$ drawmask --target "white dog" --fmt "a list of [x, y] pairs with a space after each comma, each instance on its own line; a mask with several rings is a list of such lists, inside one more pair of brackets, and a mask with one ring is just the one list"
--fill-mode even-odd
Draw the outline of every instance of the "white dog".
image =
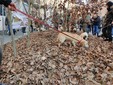
[[[85, 39], [83, 39], [85, 35], [86, 36], [85, 33], [80, 35], [74, 33], [64, 32], [63, 33], [59, 33], [57, 39], [60, 43], [59, 43], [59, 46], [64, 43], [66, 40], [70, 40], [72, 43], [74, 47], [78, 43], [80, 45], [87, 48], [89, 47], [88, 42]], [[71, 38], [72, 36], [73, 38]], [[69, 36], [66, 36], [69, 35]], [[65, 35], [65, 34], [67, 34]], [[64, 33], [64, 34], [63, 33]], [[84, 35], [84, 36], [83, 35]], [[70, 36], [70, 37], [69, 37]]]
[[63, 28], [60, 24], [58, 28], [59, 31], [63, 31]]
[[83, 39], [88, 40], [88, 34], [89, 33], [85, 32], [80, 35]]

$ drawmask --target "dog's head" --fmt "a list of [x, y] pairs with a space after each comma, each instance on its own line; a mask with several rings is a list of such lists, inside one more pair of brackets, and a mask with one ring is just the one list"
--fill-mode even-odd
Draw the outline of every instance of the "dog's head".
[[60, 24], [58, 28], [59, 31], [63, 31], [63, 28]]
[[84, 40], [82, 40], [81, 43], [82, 46], [86, 48], [89, 48], [88, 41]]
[[80, 35], [84, 40], [86, 40], [88, 39], [88, 34], [89, 33], [85, 32]]

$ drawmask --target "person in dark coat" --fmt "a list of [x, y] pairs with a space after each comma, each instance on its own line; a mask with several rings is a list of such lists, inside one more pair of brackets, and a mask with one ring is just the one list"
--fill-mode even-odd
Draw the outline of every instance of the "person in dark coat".
[[[15, 11], [16, 10], [16, 6], [14, 4], [11, 0], [0, 0], [0, 4], [2, 4], [6, 7], [12, 11]], [[2, 49], [0, 47], [0, 70], [1, 70], [2, 58]], [[0, 71], [0, 72], [1, 72], [2, 71]]]
[[16, 9], [16, 7], [12, 1], [13, 0], [0, 0], [0, 4], [2, 4], [6, 7], [12, 11], [15, 11]]
[[106, 15], [105, 22], [104, 20], [104, 25], [102, 31], [102, 37], [103, 37], [105, 41], [110, 41], [111, 43], [112, 39], [112, 34], [113, 20], [113, 2], [109, 1], [106, 5], [107, 5], [107, 11], [108, 11]]

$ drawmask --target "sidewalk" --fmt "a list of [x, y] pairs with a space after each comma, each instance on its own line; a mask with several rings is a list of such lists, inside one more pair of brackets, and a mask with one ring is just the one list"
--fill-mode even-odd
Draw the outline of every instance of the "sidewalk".
[[[10, 34], [10, 36], [5, 34], [4, 35], [0, 34], [0, 46], [3, 41], [3, 44], [7, 44], [7, 43], [12, 41], [11, 36]], [[20, 31], [18, 31], [14, 36], [15, 40], [17, 40], [19, 38], [23, 37], [25, 35]]]

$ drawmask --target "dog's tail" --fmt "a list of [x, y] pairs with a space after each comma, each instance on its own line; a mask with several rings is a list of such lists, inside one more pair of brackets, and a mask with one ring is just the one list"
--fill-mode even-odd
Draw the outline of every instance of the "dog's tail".
[[84, 40], [86, 40], [88, 39], [88, 34], [89, 33], [85, 32], [80, 35]]

